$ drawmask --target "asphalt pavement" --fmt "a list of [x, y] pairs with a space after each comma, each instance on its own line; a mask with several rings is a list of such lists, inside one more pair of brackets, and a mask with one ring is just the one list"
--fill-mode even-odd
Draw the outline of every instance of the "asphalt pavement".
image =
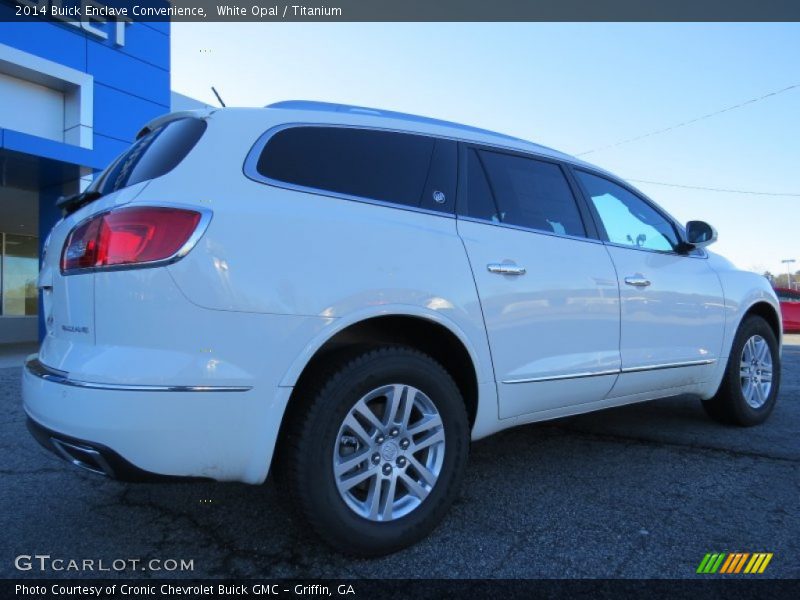
[[770, 552], [775, 555], [762, 577], [799, 578], [800, 566], [800, 345], [785, 345], [781, 396], [771, 419], [763, 426], [747, 429], [726, 427], [709, 421], [695, 398], [667, 399], [513, 429], [473, 444], [463, 493], [434, 534], [415, 546], [383, 559], [358, 560], [334, 554], [285, 511], [273, 480], [262, 486], [206, 483], [124, 484], [79, 471], [45, 452], [27, 433], [20, 397], [20, 367], [0, 368], [0, 448], [2, 452], [0, 498], [0, 577], [87, 577], [87, 572], [33, 568], [19, 572], [14, 563], [19, 555], [49, 555], [53, 559], [94, 561], [94, 569], [121, 559], [172, 567], [168, 561], [192, 561], [192, 571], [127, 570], [118, 573], [127, 577], [402, 578], [551, 578], [572, 577], [691, 578], [704, 555], [710, 552]]

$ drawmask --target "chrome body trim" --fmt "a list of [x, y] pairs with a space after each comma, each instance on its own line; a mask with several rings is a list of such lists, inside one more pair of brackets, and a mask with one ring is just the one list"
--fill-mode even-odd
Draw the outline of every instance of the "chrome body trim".
[[531, 383], [572, 379], [623, 374], [630, 373], [677, 368], [708, 365], [716, 363], [716, 359], [705, 359], [699, 360], [632, 367], [627, 367], [619, 369], [598, 371], [583, 372], [560, 375], [506, 380], [502, 381], [503, 384]]
[[685, 361], [670, 363], [666, 363], [654, 365], [647, 365], [631, 367], [626, 367], [621, 369], [621, 373], [628, 373], [645, 371], [677, 368], [708, 365], [716, 363], [716, 359], [700, 359], [702, 360]]
[[507, 384], [528, 383], [574, 379], [612, 375], [616, 375], [620, 372], [617, 368], [613, 370], [611, 370], [588, 372], [584, 372], [569, 374], [531, 378], [515, 379], [502, 381], [502, 383]]
[[496, 222], [485, 219], [471, 217], [460, 214], [456, 217], [458, 221], [468, 222], [491, 226], [528, 232], [540, 235], [562, 238], [575, 241], [592, 243], [597, 244], [604, 244], [604, 242], [595, 238], [563, 234], [507, 223]]
[[103, 390], [149, 392], [245, 392], [251, 390], [252, 386], [241, 386], [161, 385], [116, 384], [89, 382], [71, 379], [68, 373], [45, 366], [35, 356], [29, 357], [25, 364], [26, 371], [36, 377], [49, 382], [81, 388]]

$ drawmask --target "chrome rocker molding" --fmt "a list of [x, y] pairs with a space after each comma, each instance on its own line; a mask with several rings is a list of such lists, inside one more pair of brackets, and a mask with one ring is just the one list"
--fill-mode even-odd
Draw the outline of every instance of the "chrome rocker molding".
[[717, 359], [705, 359], [701, 360], [689, 361], [644, 366], [630, 367], [619, 369], [590, 372], [585, 372], [543, 377], [506, 380], [502, 381], [503, 384], [512, 384], [541, 382], [603, 376], [657, 370], [707, 365], [714, 364]]
[[708, 365], [716, 363], [716, 359], [703, 359], [699, 360], [689, 361], [670, 363], [666, 363], [657, 365], [647, 366], [629, 367], [621, 369], [621, 373], [626, 373], [666, 369]]
[[43, 365], [36, 357], [30, 357], [25, 364], [26, 370], [32, 375], [49, 382], [76, 387], [90, 389], [122, 391], [151, 392], [245, 392], [251, 390], [252, 386], [194, 386], [160, 385], [113, 384], [86, 382], [69, 378], [69, 374]]

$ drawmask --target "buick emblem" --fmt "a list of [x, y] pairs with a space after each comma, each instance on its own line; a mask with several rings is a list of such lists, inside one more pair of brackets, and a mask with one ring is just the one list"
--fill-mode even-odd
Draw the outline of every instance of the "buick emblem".
[[393, 441], [388, 441], [382, 446], [381, 451], [382, 458], [386, 461], [390, 461], [394, 460], [398, 453], [398, 447]]

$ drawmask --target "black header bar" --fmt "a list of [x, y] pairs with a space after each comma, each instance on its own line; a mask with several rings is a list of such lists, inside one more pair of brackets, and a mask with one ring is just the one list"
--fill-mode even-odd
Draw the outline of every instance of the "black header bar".
[[800, 21], [800, 1], [796, 0], [326, 0], [322, 2], [314, 0], [118, 0], [0, 0], [0, 20], [8, 22], [44, 20], [98, 21], [118, 20], [192, 22], [499, 22], [521, 21], [526, 22], [767, 22]]

